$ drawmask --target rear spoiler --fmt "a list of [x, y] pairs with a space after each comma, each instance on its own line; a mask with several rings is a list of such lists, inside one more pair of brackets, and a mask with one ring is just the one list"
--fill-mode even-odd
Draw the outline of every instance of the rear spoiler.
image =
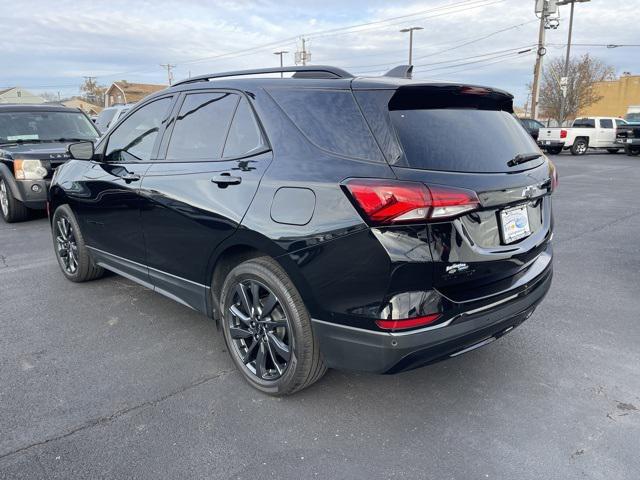
[[453, 108], [460, 109], [499, 110], [513, 113], [513, 96], [506, 92], [491, 88], [471, 85], [439, 84], [417, 85], [416, 84], [400, 86], [389, 101], [389, 110], [443, 109]]

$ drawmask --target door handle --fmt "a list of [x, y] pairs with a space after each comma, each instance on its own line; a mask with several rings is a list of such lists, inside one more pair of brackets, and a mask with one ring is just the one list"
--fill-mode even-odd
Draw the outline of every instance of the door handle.
[[215, 176], [211, 180], [212, 183], [216, 183], [220, 188], [225, 188], [230, 185], [237, 185], [241, 183], [242, 179], [241, 177], [233, 176], [226, 172]]
[[125, 182], [129, 183], [133, 181], [137, 181], [141, 178], [139, 174], [136, 174], [132, 172], [128, 172], [127, 174], [121, 177]]

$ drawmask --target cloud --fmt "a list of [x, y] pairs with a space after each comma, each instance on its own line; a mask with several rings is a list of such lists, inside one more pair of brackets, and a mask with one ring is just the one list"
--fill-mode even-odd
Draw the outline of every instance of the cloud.
[[[158, 65], [169, 62], [177, 65], [175, 72], [177, 78], [213, 71], [276, 65], [278, 60], [271, 52], [282, 49], [291, 51], [284, 61], [293, 64], [293, 53], [299, 45], [297, 35], [308, 34], [313, 63], [330, 63], [358, 73], [378, 74], [407, 60], [407, 35], [399, 32], [400, 28], [416, 25], [425, 29], [414, 33], [414, 60], [418, 77], [493, 85], [514, 92], [519, 104], [526, 99], [526, 84], [531, 81], [534, 55], [513, 53], [502, 58], [485, 57], [487, 62], [464, 65], [464, 60], [438, 65], [428, 65], [537, 43], [537, 27], [532, 1], [512, 0], [455, 0], [392, 2], [356, 0], [352, 1], [232, 0], [135, 1], [113, 0], [109, 2], [60, 0], [23, 0], [17, 9], [10, 0], [0, 0], [0, 9], [3, 13], [3, 34], [0, 38], [2, 70], [0, 86], [20, 85], [38, 91], [62, 91], [64, 95], [76, 93], [84, 75], [98, 76], [103, 84], [119, 79], [149, 82], [164, 82], [166, 73]], [[620, 0], [594, 1], [576, 5], [574, 43], [639, 43], [640, 2]], [[619, 71], [640, 72], [638, 49], [626, 48], [612, 49], [576, 46], [572, 51], [577, 55], [588, 52], [613, 65]], [[566, 42], [568, 7], [562, 7], [560, 29], [546, 32], [549, 43], [562, 44]], [[312, 35], [316, 32], [392, 18], [401, 17], [383, 24], [375, 23], [342, 32]], [[523, 23], [523, 25], [458, 48], [451, 48], [501, 29]], [[549, 56], [563, 55], [563, 47], [549, 46]]]

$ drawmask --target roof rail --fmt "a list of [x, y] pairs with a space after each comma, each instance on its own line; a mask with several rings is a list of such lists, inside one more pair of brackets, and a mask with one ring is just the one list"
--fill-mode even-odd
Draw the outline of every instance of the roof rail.
[[299, 78], [353, 78], [353, 75], [340, 68], [330, 66], [318, 65], [313, 66], [285, 67], [279, 67], [256, 69], [233, 71], [202, 75], [182, 80], [173, 84], [173, 86], [210, 80], [220, 78], [238, 76], [277, 73], [294, 72], [294, 77]]

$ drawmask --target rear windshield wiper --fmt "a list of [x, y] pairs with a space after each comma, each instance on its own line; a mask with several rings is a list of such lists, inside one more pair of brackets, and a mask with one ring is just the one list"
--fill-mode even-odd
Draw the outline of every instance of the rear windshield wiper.
[[530, 153], [528, 154], [517, 154], [514, 158], [507, 162], [507, 166], [511, 167], [534, 160], [542, 156], [542, 153]]

